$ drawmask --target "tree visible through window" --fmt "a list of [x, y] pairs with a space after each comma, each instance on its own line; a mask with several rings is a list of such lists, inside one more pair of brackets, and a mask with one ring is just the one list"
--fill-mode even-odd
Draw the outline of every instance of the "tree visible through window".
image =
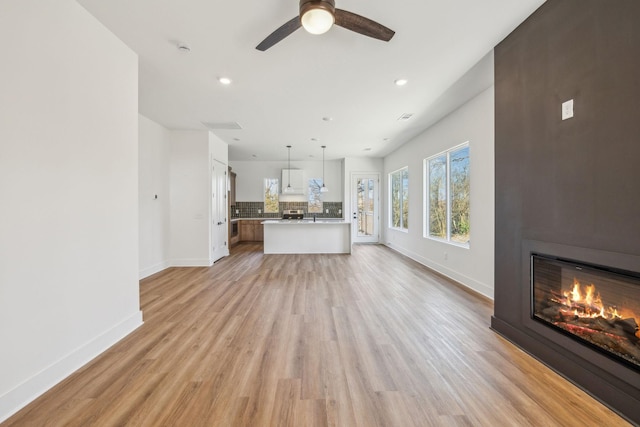
[[408, 168], [404, 168], [394, 172], [389, 175], [390, 183], [390, 210], [390, 227], [393, 228], [408, 230], [408, 220], [409, 198], [408, 189], [409, 181]]
[[279, 180], [276, 178], [265, 178], [264, 183], [264, 213], [279, 213], [279, 197], [278, 190]]
[[429, 235], [433, 237], [445, 239], [447, 234], [447, 158], [445, 154], [429, 160], [429, 178], [428, 182], [429, 194]]
[[467, 143], [425, 160], [425, 182], [427, 206], [426, 224], [427, 236], [433, 238], [442, 239], [454, 243], [468, 245], [470, 238], [470, 174], [469, 147]]
[[308, 180], [308, 213], [323, 213], [323, 207], [322, 194], [321, 189], [323, 185], [323, 179], [319, 178], [313, 178]]

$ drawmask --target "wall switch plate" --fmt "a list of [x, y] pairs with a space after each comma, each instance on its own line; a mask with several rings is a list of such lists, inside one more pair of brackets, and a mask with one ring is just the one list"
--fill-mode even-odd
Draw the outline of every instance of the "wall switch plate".
[[570, 118], [574, 117], [574, 100], [572, 99], [567, 101], [562, 104], [562, 120], [566, 120]]

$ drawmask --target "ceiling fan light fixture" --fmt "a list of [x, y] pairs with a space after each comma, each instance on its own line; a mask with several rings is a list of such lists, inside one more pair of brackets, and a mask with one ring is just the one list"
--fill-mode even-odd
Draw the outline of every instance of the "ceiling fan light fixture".
[[387, 42], [394, 36], [395, 32], [381, 24], [365, 17], [342, 9], [336, 9], [334, 0], [299, 0], [299, 14], [283, 24], [256, 46], [258, 51], [265, 51], [281, 41], [303, 26], [307, 32], [314, 34], [322, 34], [328, 31], [334, 24], [341, 27], [359, 34]]
[[304, 14], [301, 19], [302, 25], [307, 32], [316, 35], [324, 34], [332, 27], [335, 21], [333, 14], [324, 9], [318, 8], [315, 9], [311, 9]]
[[300, 20], [302, 25], [306, 31], [312, 34], [318, 35], [326, 33], [331, 28], [335, 22], [335, 8], [334, 1], [318, 0], [305, 1], [301, 2], [300, 13]]

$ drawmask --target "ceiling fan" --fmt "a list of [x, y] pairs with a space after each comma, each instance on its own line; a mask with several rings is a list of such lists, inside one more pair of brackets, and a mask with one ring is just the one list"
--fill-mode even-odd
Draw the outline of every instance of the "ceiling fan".
[[322, 34], [329, 30], [334, 24], [355, 32], [361, 34], [384, 41], [388, 41], [395, 35], [394, 31], [374, 21], [356, 14], [343, 10], [335, 8], [335, 0], [300, 0], [300, 13], [273, 32], [256, 47], [257, 50], [264, 51], [276, 44], [291, 34], [302, 26], [309, 32], [313, 34]]

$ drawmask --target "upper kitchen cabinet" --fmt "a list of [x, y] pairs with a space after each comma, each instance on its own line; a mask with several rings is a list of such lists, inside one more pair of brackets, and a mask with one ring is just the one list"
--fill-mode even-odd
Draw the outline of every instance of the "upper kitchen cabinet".
[[[282, 178], [281, 182], [283, 194], [305, 194], [305, 189], [304, 170], [298, 169], [282, 169]], [[285, 191], [290, 184], [292, 191]]]
[[231, 206], [235, 206], [236, 202], [236, 176], [237, 176], [235, 172], [232, 172], [232, 168], [230, 166], [229, 169], [229, 205]]

